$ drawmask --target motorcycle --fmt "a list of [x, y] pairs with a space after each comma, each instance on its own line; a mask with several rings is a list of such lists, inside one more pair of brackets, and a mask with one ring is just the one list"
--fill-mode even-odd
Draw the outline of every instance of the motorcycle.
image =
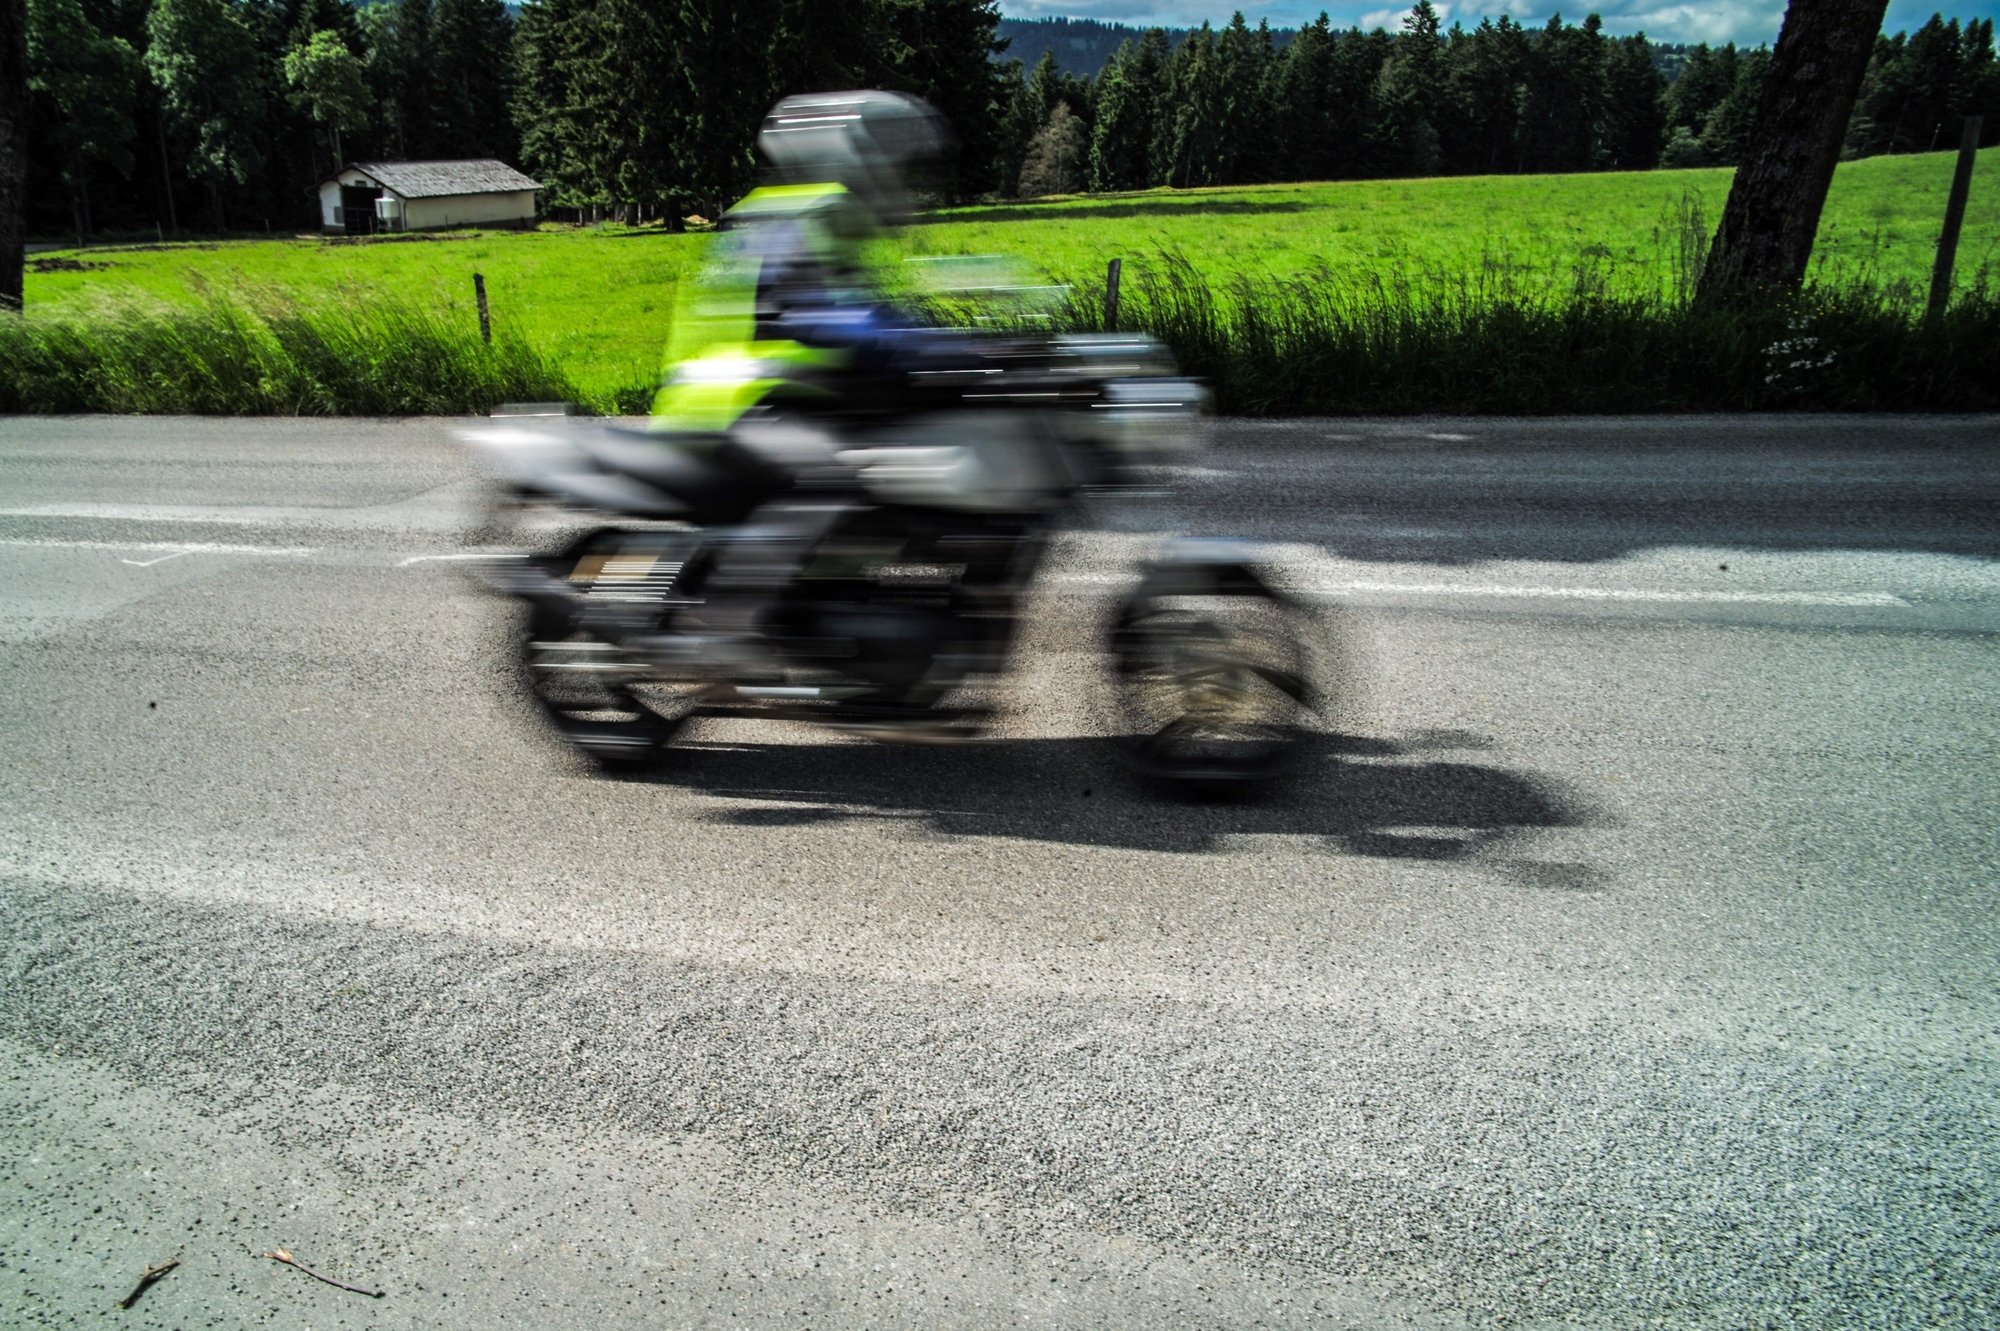
[[[694, 435], [630, 429], [541, 409], [498, 415], [459, 434], [496, 480], [491, 521], [505, 529], [553, 509], [567, 525], [565, 540], [475, 567], [481, 580], [525, 609], [514, 643], [530, 697], [564, 740], [605, 768], [652, 765], [697, 716], [780, 715], [887, 741], [934, 742], [975, 739], [993, 717], [975, 695], [1008, 668], [1019, 622], [1053, 534], [1110, 501], [1157, 493], [1158, 469], [1191, 447], [1209, 399], [1159, 344], [1138, 336], [997, 336], [929, 331], [875, 377], [847, 375], [834, 391], [791, 368], [688, 363], [674, 373], [740, 383], [775, 374], [785, 381], [724, 434]], [[1295, 762], [1315, 704], [1302, 608], [1273, 585], [1253, 548], [1211, 540], [1168, 540], [1142, 562], [1106, 626], [1105, 643], [1130, 768], [1151, 781], [1216, 787], [1269, 780]], [[717, 628], [754, 605], [754, 642]]]

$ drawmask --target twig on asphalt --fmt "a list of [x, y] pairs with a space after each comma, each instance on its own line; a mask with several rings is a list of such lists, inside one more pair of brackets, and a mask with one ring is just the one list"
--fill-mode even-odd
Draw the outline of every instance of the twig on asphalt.
[[118, 1305], [124, 1309], [131, 1309], [150, 1286], [179, 1265], [178, 1257], [146, 1267], [132, 1291]]
[[266, 1258], [292, 1266], [311, 1277], [340, 1289], [373, 1298], [383, 1298], [386, 1292], [382, 1290], [375, 1290], [345, 1283], [315, 1271], [298, 1261], [290, 1251], [280, 1248], [261, 1254]]

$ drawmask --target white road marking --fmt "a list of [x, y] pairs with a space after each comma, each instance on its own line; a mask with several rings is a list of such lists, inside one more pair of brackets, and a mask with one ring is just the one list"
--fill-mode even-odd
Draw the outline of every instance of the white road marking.
[[270, 508], [185, 506], [113, 503], [68, 503], [35, 505], [0, 510], [0, 517], [88, 519], [131, 522], [178, 523], [202, 523], [214, 525], [268, 526], [289, 522], [311, 521], [314, 511]]
[[1321, 595], [1349, 592], [1444, 596], [1501, 597], [1679, 603], [1760, 604], [1851, 607], [1908, 607], [1909, 601], [1887, 592], [1829, 593], [1801, 592], [1754, 592], [1488, 584], [1423, 583], [1418, 584], [1366, 581], [1316, 582], [1299, 585], [1299, 590]]
[[[1280, 580], [1279, 586], [1298, 593], [1329, 596], [1347, 593], [1458, 597], [1591, 600], [1681, 604], [1749, 604], [1848, 607], [1909, 607], [1908, 600], [1887, 592], [1826, 593], [1773, 591], [1767, 592], [1496, 584], [1412, 583], [1361, 580]], [[1130, 580], [1108, 575], [1080, 574], [1059, 576], [1055, 582], [1076, 585], [1119, 585]]]
[[162, 551], [177, 554], [239, 554], [297, 558], [310, 557], [320, 552], [315, 547], [282, 547], [217, 543], [161, 542], [128, 542], [56, 539], [52, 538], [0, 538], [0, 545], [19, 547], [63, 549], [82, 549], [116, 551]]
[[183, 557], [194, 552], [187, 550], [183, 550], [148, 560], [120, 559], [121, 563], [137, 567], [151, 567], [166, 562]]
[[404, 568], [422, 563], [434, 562], [491, 560], [504, 557], [506, 552], [475, 552], [465, 553], [422, 555], [409, 557], [398, 562], [397, 567]]

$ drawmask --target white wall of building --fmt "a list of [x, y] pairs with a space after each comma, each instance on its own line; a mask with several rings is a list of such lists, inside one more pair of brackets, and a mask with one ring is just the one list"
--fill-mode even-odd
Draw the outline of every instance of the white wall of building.
[[535, 191], [523, 190], [514, 192], [451, 196], [410, 200], [405, 203], [406, 228], [412, 230], [455, 226], [530, 223], [535, 215]]
[[331, 230], [344, 230], [344, 220], [341, 209], [341, 185], [372, 186], [376, 183], [363, 173], [353, 170], [347, 170], [333, 180], [323, 183], [319, 188], [323, 226]]

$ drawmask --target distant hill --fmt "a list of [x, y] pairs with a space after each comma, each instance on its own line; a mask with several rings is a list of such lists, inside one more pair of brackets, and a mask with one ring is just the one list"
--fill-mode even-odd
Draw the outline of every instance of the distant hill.
[[[1010, 44], [999, 60], [1020, 60], [1024, 68], [1032, 68], [1046, 51], [1052, 51], [1058, 68], [1069, 74], [1095, 77], [1123, 41], [1136, 40], [1144, 30], [1119, 24], [1080, 19], [1029, 20], [1001, 18], [997, 35]], [[1176, 45], [1187, 36], [1187, 29], [1168, 29], [1169, 43]]]
[[[1138, 39], [1144, 29], [1092, 20], [1063, 18], [1032, 20], [1001, 18], [997, 34], [1009, 44], [999, 61], [1019, 60], [1024, 68], [1033, 68], [1045, 50], [1054, 52], [1057, 67], [1067, 74], [1095, 77], [1123, 42]], [[1654, 65], [1673, 83], [1694, 49], [1693, 45], [1652, 43]], [[1272, 29], [1276, 46], [1283, 48], [1296, 34], [1292, 29]], [[1193, 30], [1168, 28], [1169, 46], [1178, 46]]]

